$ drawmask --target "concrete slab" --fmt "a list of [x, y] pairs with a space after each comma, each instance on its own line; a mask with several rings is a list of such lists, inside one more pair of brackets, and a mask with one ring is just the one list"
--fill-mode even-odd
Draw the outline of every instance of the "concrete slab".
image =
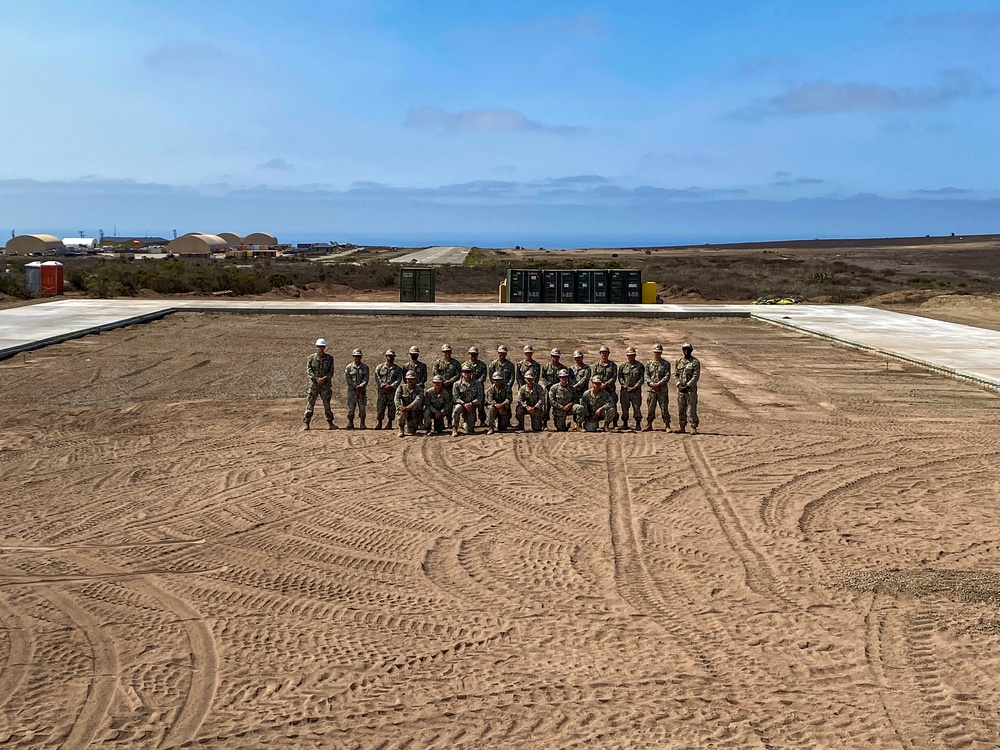
[[391, 263], [397, 264], [420, 265], [459, 265], [463, 263], [470, 251], [470, 247], [448, 246], [437, 246], [428, 248], [396, 258], [390, 259]]
[[433, 303], [282, 301], [248, 301], [231, 299], [220, 300], [64, 300], [0, 311], [0, 358], [84, 335], [165, 317], [175, 311], [262, 314], [426, 315], [468, 317], [623, 317], [681, 319], [704, 317], [748, 317], [921, 366], [991, 388], [1000, 388], [1000, 332], [859, 306], [835, 305], [804, 305], [773, 307], [742, 305], [591, 305], [561, 304], [515, 305], [492, 303]]

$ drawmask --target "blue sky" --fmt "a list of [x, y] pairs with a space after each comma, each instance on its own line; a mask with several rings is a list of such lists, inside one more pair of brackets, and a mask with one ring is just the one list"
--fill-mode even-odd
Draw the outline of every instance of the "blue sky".
[[33, 0], [0, 10], [0, 230], [157, 232], [266, 230], [365, 241], [497, 241], [675, 240], [1000, 232], [1000, 1], [803, 2], [454, 2], [172, 0]]

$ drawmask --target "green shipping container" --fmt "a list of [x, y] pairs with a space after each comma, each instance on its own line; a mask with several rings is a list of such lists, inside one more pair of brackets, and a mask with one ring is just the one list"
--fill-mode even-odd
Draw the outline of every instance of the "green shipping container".
[[401, 268], [399, 284], [401, 302], [435, 302], [435, 268]]

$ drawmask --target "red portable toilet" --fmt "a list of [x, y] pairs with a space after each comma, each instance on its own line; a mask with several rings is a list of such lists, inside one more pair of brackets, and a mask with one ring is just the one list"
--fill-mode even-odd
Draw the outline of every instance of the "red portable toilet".
[[62, 263], [55, 261], [46, 261], [41, 264], [40, 273], [40, 293], [43, 295], [62, 295], [64, 291], [64, 271]]

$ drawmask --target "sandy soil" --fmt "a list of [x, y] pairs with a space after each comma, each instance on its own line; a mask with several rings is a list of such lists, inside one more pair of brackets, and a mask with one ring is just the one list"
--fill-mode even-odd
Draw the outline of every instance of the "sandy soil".
[[[0, 743], [4, 748], [89, 747], [351, 748], [996, 747], [1000, 742], [1000, 551], [996, 531], [1000, 396], [952, 380], [750, 321], [490, 320], [187, 315], [54, 346], [0, 363], [0, 509]], [[392, 432], [300, 431], [304, 360], [318, 335], [331, 339], [339, 368], [356, 343], [367, 349], [510, 344], [610, 346], [694, 343], [705, 368], [701, 393], [704, 433], [549, 434], [398, 439]]]

